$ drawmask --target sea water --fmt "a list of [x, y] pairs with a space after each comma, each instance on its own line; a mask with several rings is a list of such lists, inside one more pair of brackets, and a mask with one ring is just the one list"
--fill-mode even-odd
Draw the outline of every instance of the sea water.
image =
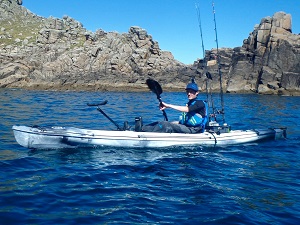
[[[115, 125], [97, 111], [95, 107], [88, 107], [86, 103], [95, 103], [108, 100], [107, 104], [100, 108], [122, 127], [123, 121], [128, 121], [129, 126], [134, 126], [134, 119], [141, 116], [144, 124], [164, 119], [154, 93], [68, 92], [32, 91], [1, 89], [0, 94], [1, 135], [0, 150], [0, 224], [298, 224], [300, 220], [300, 142], [299, 113], [300, 97], [225, 94], [224, 98], [225, 104], [225, 120], [232, 129], [244, 129], [274, 127], [287, 127], [288, 139], [258, 143], [217, 148], [191, 147], [176, 147], [157, 149], [143, 149], [107, 147], [52, 150], [30, 150], [18, 145], [14, 139], [11, 127], [15, 125], [68, 126], [91, 129], [116, 129]], [[162, 100], [169, 103], [183, 105], [187, 100], [184, 93], [162, 93]], [[166, 109], [169, 120], [178, 120], [179, 113], [173, 110]], [[215, 95], [215, 105], [219, 104], [218, 95]], [[206, 94], [200, 94], [200, 99], [206, 99]]]

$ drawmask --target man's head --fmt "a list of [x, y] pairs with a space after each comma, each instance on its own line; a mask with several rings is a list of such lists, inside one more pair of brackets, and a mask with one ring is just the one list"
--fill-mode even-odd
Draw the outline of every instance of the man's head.
[[185, 90], [190, 89], [196, 91], [194, 92], [198, 92], [198, 89], [199, 91], [197, 84], [193, 82], [188, 84], [187, 85]]
[[189, 100], [191, 100], [197, 97], [197, 96], [199, 92], [197, 91], [199, 91], [198, 87], [196, 83], [192, 82], [193, 83], [190, 83], [187, 85], [185, 90]]

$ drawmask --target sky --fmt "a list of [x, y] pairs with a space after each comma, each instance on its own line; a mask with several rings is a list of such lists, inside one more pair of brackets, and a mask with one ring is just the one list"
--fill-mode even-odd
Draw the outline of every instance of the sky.
[[[153, 40], [158, 42], [161, 50], [170, 51], [173, 55], [175, 59], [186, 64], [191, 64], [196, 60], [203, 57], [201, 33], [199, 28], [201, 24], [204, 49], [209, 50], [218, 46], [219, 48], [226, 47], [231, 48], [242, 46], [243, 40], [248, 38], [249, 34], [253, 31], [255, 25], [260, 23], [261, 19], [268, 16], [272, 16], [277, 12], [282, 11], [292, 15], [292, 32], [296, 34], [300, 34], [300, 0], [257, 0], [253, 1], [235, 0], [128, 0], [51, 0], [45, 1], [27, 0], [23, 0], [23, 5], [33, 13], [46, 18], [52, 16], [56, 18], [61, 18], [67, 15], [82, 23], [87, 30], [94, 32], [99, 29], [109, 32], [115, 31], [121, 33], [128, 33], [130, 26], [138, 26], [146, 30], [148, 34], [152, 36]], [[217, 38], [216, 42], [214, 15], [216, 24]], [[213, 12], [212, 2], [214, 2], [215, 15]], [[198, 18], [198, 12], [200, 12], [200, 24]], [[199, 11], [195, 8], [197, 4]]]

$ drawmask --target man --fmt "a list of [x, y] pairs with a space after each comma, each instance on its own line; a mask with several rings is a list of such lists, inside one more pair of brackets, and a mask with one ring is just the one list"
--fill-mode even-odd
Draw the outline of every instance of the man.
[[205, 128], [205, 125], [207, 121], [207, 107], [205, 102], [196, 98], [199, 93], [199, 89], [196, 83], [192, 82], [187, 85], [185, 90], [189, 101], [186, 106], [181, 106], [169, 104], [162, 102], [160, 105], [160, 110], [164, 110], [168, 108], [171, 108], [176, 110], [182, 112], [181, 120], [177, 123], [165, 121], [160, 122], [156, 122], [142, 127], [142, 131], [149, 132], [155, 132], [178, 133], [195, 133], [204, 132]]

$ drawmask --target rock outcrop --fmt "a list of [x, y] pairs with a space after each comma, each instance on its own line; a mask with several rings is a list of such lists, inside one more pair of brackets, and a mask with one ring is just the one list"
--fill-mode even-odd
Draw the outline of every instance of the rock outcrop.
[[130, 87], [145, 87], [145, 80], [149, 77], [153, 77], [165, 83], [180, 82], [181, 71], [186, 67], [183, 63], [176, 61], [171, 53], [160, 49], [158, 42], [153, 40], [152, 36], [148, 34], [146, 30], [135, 26], [130, 27], [129, 32], [122, 34], [115, 32], [106, 32], [100, 29], [93, 33], [85, 29], [81, 23], [67, 16], [60, 19], [51, 17], [46, 19], [35, 15], [14, 1], [1, 0], [0, 4], [1, 20], [1, 28], [0, 38], [5, 42], [0, 44], [0, 58], [1, 62], [0, 73], [0, 87], [20, 87], [50, 89], [85, 89], [100, 90], [110, 88], [114, 90]]
[[[266, 94], [276, 94], [299, 95], [300, 87], [300, 36], [292, 33], [291, 15], [283, 12], [278, 12], [272, 17], [267, 17], [262, 19], [259, 25], [255, 26], [254, 30], [244, 42], [242, 47], [238, 47], [233, 49], [220, 49], [219, 54], [223, 77], [223, 87], [228, 92], [252, 92]], [[217, 65], [213, 65], [215, 61], [216, 50], [207, 51], [207, 58], [210, 59], [209, 63], [213, 66], [207, 66], [210, 70], [217, 71]]]
[[22, 6], [22, 0], [0, 0], [0, 87], [7, 88], [49, 89], [102, 90], [146, 90], [145, 80], [150, 77], [159, 81], [165, 89], [175, 90], [182, 89], [191, 77], [195, 77], [200, 87], [204, 90], [207, 78], [203, 75], [207, 69], [213, 75], [209, 85], [213, 91], [219, 91], [219, 68], [222, 75], [223, 90], [230, 93], [252, 92], [266, 94], [300, 95], [300, 36], [292, 33], [291, 15], [281, 12], [277, 13], [272, 17], [263, 18], [260, 24], [255, 26], [254, 30], [244, 42], [242, 47], [214, 49], [207, 51], [205, 59], [196, 60], [193, 65], [186, 65], [174, 59], [172, 53], [160, 49], [159, 45], [146, 30], [136, 26], [130, 27], [128, 33], [107, 32], [101, 29], [91, 32], [85, 29], [81, 23], [68, 16], [59, 19], [51, 17], [47, 18], [39, 17]]

